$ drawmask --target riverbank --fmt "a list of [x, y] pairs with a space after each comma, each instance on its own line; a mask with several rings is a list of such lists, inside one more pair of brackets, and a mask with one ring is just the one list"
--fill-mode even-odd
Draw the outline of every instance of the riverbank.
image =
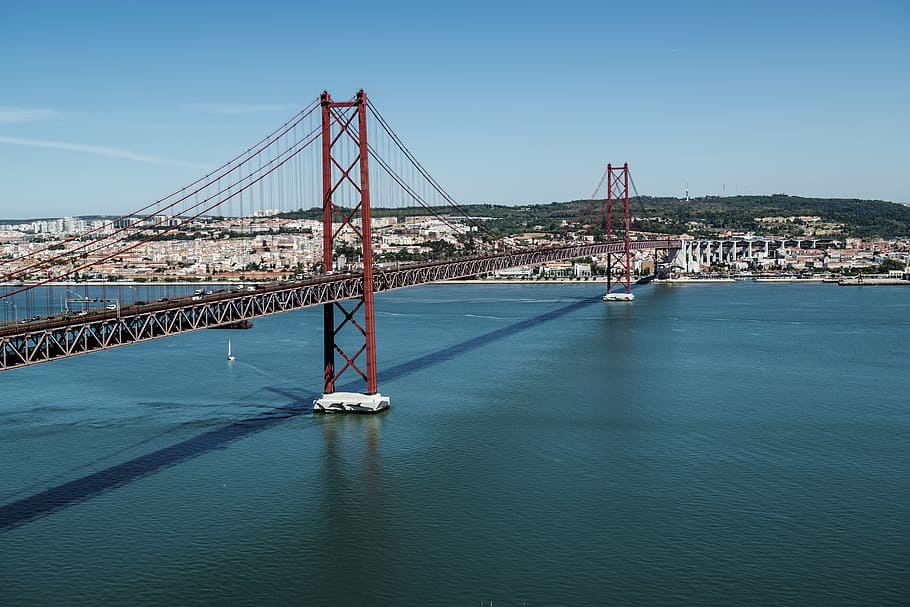
[[[732, 278], [699, 278], [682, 277], [666, 279], [653, 279], [652, 284], [709, 284], [742, 282], [773, 283], [834, 283], [844, 286], [894, 286], [903, 285], [910, 286], [910, 281], [897, 278], [862, 278], [858, 277], [844, 278], [818, 278], [776, 277]], [[203, 286], [242, 287], [249, 285], [264, 284], [270, 281], [156, 281], [152, 282], [122, 281], [54, 281], [46, 286], [59, 287], [193, 287], [198, 288]], [[604, 277], [592, 277], [579, 280], [574, 278], [554, 278], [540, 279], [510, 278], [454, 279], [440, 282], [434, 284], [564, 284], [607, 283]], [[22, 287], [22, 282], [0, 282], [0, 287]], [[613, 285], [619, 285], [623, 282], [614, 280]]]
[[905, 280], [898, 278], [869, 278], [855, 277], [857, 278], [842, 279], [837, 281], [837, 284], [841, 286], [910, 286], [910, 280]]
[[692, 278], [684, 277], [682, 278], [656, 279], [652, 282], [656, 284], [685, 284], [730, 283], [736, 282], [735, 278]]
[[837, 282], [838, 279], [828, 278], [814, 278], [816, 277], [808, 278], [786, 277], [758, 277], [753, 279], [754, 282], [767, 283], [788, 283], [797, 282], [801, 283], [814, 282], [818, 283], [831, 282]]
[[[494, 278], [468, 279], [455, 279], [443, 281], [436, 284], [564, 284], [569, 283], [573, 284], [596, 283], [606, 283], [606, 279], [598, 277], [579, 280], [573, 278], [555, 279], [524, 279], [510, 278], [506, 279]], [[613, 284], [618, 284], [616, 280]]]
[[[240, 286], [263, 283], [268, 281], [251, 280], [247, 281], [205, 281], [201, 280], [187, 281], [108, 281], [99, 280], [95, 281], [53, 281], [40, 286], [65, 287], [106, 287], [110, 288], [146, 286], [153, 287], [182, 286]], [[31, 286], [30, 284], [19, 281], [12, 282], [0, 282], [0, 287], [14, 287]]]

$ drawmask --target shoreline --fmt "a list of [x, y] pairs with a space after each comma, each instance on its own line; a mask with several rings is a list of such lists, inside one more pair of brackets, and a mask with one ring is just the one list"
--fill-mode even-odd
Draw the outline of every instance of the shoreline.
[[910, 286], [910, 280], [907, 280], [895, 278], [867, 278], [860, 281], [856, 278], [850, 277], [852, 278], [838, 280], [837, 283], [840, 286], [903, 286]]
[[[731, 284], [739, 282], [751, 282], [765, 284], [811, 283], [816, 284], [832, 283], [842, 286], [910, 286], [910, 281], [896, 278], [865, 278], [861, 281], [855, 277], [843, 278], [813, 278], [774, 277], [728, 278], [687, 278], [655, 279], [648, 284], [662, 285], [703, 284]], [[189, 287], [212, 286], [244, 286], [258, 284], [266, 284], [273, 281], [254, 280], [242, 281], [199, 281], [163, 281], [147, 282], [125, 281], [55, 281], [42, 286], [61, 287], [105, 287], [109, 288], [126, 287]], [[510, 278], [450, 279], [426, 284], [580, 284], [606, 284], [606, 279], [598, 277], [579, 280], [568, 278], [532, 279]], [[19, 287], [24, 286], [22, 282], [0, 282], [0, 287]], [[623, 282], [614, 282], [615, 286]]]
[[[149, 281], [145, 282], [129, 281], [53, 281], [41, 286], [64, 287], [82, 286], [97, 287], [109, 287], [114, 288], [119, 286], [123, 287], [150, 286], [199, 286], [206, 285], [229, 286], [235, 285], [239, 286], [251, 284], [258, 284], [267, 281], [259, 281], [255, 280], [247, 281], [199, 281]], [[0, 286], [5, 287], [14, 287], [29, 286], [21, 282], [0, 282]]]

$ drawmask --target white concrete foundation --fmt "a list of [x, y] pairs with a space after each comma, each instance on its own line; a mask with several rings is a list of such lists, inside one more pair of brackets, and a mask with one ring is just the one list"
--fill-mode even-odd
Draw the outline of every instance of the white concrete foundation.
[[314, 412], [325, 413], [375, 413], [389, 408], [391, 399], [378, 393], [371, 395], [349, 392], [335, 392], [324, 394], [321, 398], [314, 400]]

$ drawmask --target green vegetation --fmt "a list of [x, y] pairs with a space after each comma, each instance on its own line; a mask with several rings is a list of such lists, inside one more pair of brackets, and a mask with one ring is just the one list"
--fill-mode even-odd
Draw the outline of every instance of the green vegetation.
[[[664, 234], [688, 233], [697, 237], [710, 237], [726, 230], [752, 232], [759, 234], [801, 236], [814, 234], [841, 239], [845, 237], [890, 238], [910, 236], [910, 206], [877, 200], [805, 198], [783, 194], [766, 196], [703, 197], [687, 201], [675, 198], [641, 196], [630, 201], [634, 230]], [[481, 204], [462, 206], [471, 217], [486, 219], [485, 224], [491, 231], [504, 235], [514, 235], [529, 232], [562, 233], [567, 223], [574, 223], [585, 208], [584, 221], [587, 233], [598, 236], [605, 231], [605, 200], [577, 200], [524, 206], [510, 206]], [[372, 209], [373, 217], [398, 216], [400, 220], [410, 216], [454, 215], [450, 208], [409, 208], [405, 209]], [[287, 218], [321, 219], [321, 209], [314, 208], [280, 215]], [[785, 219], [804, 216], [819, 217], [819, 222], [809, 223]], [[758, 221], [762, 218], [782, 218], [781, 222]]]
[[[849, 237], [876, 238], [910, 237], [910, 206], [878, 200], [808, 198], [780, 194], [767, 196], [745, 196], [693, 198], [687, 201], [676, 198], [643, 196], [631, 199], [634, 230], [663, 234], [688, 233], [696, 237], [712, 237], [724, 231], [742, 231], [768, 235]], [[598, 237], [605, 231], [604, 200], [576, 200], [572, 201], [519, 206], [482, 204], [462, 205], [465, 212], [472, 217], [484, 220], [485, 227], [495, 234], [510, 236], [530, 232], [561, 233], [576, 222], [584, 209], [583, 222], [585, 232]], [[461, 215], [449, 207], [424, 208], [409, 207], [391, 209], [373, 208], [373, 218], [396, 216], [400, 220], [415, 216], [444, 216]], [[158, 240], [188, 240], [215, 236], [210, 229], [187, 226], [162, 236]], [[278, 215], [283, 218], [322, 219], [322, 209], [312, 208]], [[253, 235], [242, 231], [216, 234], [222, 238], [247, 238]], [[145, 239], [151, 232], [147, 228], [130, 235], [129, 239]], [[276, 233], [306, 233], [310, 231], [283, 228]], [[0, 220], [0, 223], [21, 224], [35, 220]], [[790, 218], [819, 217], [818, 221], [808, 222]], [[44, 241], [43, 236], [35, 236], [34, 242]], [[81, 219], [98, 219], [103, 217], [92, 216]], [[779, 218], [772, 222], [766, 218]]]
[[638, 211], [633, 203], [633, 214], [657, 215], [670, 221], [676, 231], [690, 226], [688, 222], [699, 222], [701, 230], [716, 231], [731, 230], [786, 234], [797, 236], [805, 234], [805, 230], [798, 222], [774, 226], [756, 221], [757, 218], [774, 217], [812, 216], [820, 217], [822, 223], [834, 224], [833, 235], [840, 238], [848, 236], [868, 238], [872, 237], [891, 238], [910, 235], [910, 206], [875, 200], [806, 198], [779, 194], [770, 196], [708, 197], [683, 201], [673, 198], [658, 198], [642, 197]]
[[893, 259], [884, 259], [878, 268], [878, 273], [886, 273], [890, 271], [901, 271], [905, 269], [905, 265], [903, 262]]

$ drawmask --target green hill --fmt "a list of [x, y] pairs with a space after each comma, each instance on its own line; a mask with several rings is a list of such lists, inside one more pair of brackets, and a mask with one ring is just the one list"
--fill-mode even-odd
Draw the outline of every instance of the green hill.
[[[631, 213], [635, 218], [633, 229], [658, 233], [688, 233], [698, 237], [710, 237], [729, 230], [771, 235], [810, 236], [880, 238], [910, 237], [910, 206], [878, 200], [810, 198], [776, 194], [768, 196], [707, 197], [684, 200], [676, 198], [643, 196], [631, 200]], [[530, 231], [563, 232], [565, 223], [577, 222], [584, 208], [583, 222], [593, 226], [590, 231], [595, 234], [602, 231], [606, 225], [602, 210], [605, 200], [575, 201], [519, 206], [477, 204], [462, 206], [473, 217], [487, 218], [487, 226], [502, 234], [511, 235]], [[418, 207], [397, 209], [373, 209], [373, 217], [427, 215], [431, 211]], [[282, 215], [288, 217], [321, 218], [321, 212], [318, 208]], [[453, 215], [450, 208], [434, 208], [433, 212], [443, 215]]]
[[[685, 200], [668, 197], [641, 197], [630, 200], [631, 213], [635, 218], [633, 229], [658, 233], [689, 233], [695, 236], [713, 236], [727, 230], [753, 232], [758, 234], [799, 236], [816, 234], [838, 238], [850, 237], [881, 238], [910, 237], [910, 206], [877, 200], [807, 198], [777, 194], [769, 196], [708, 197]], [[492, 229], [507, 235], [531, 231], [561, 232], [565, 222], [574, 223], [587, 206], [583, 222], [593, 225], [592, 232], [597, 233], [605, 226], [602, 209], [605, 200], [574, 201], [520, 206], [490, 205], [462, 205], [471, 216], [489, 218], [487, 223]], [[374, 209], [373, 215], [427, 215], [425, 208], [391, 210]], [[812, 217], [810, 221], [786, 220], [791, 217]], [[451, 214], [450, 210], [436, 209], [441, 214]], [[318, 212], [307, 215], [318, 219]]]

